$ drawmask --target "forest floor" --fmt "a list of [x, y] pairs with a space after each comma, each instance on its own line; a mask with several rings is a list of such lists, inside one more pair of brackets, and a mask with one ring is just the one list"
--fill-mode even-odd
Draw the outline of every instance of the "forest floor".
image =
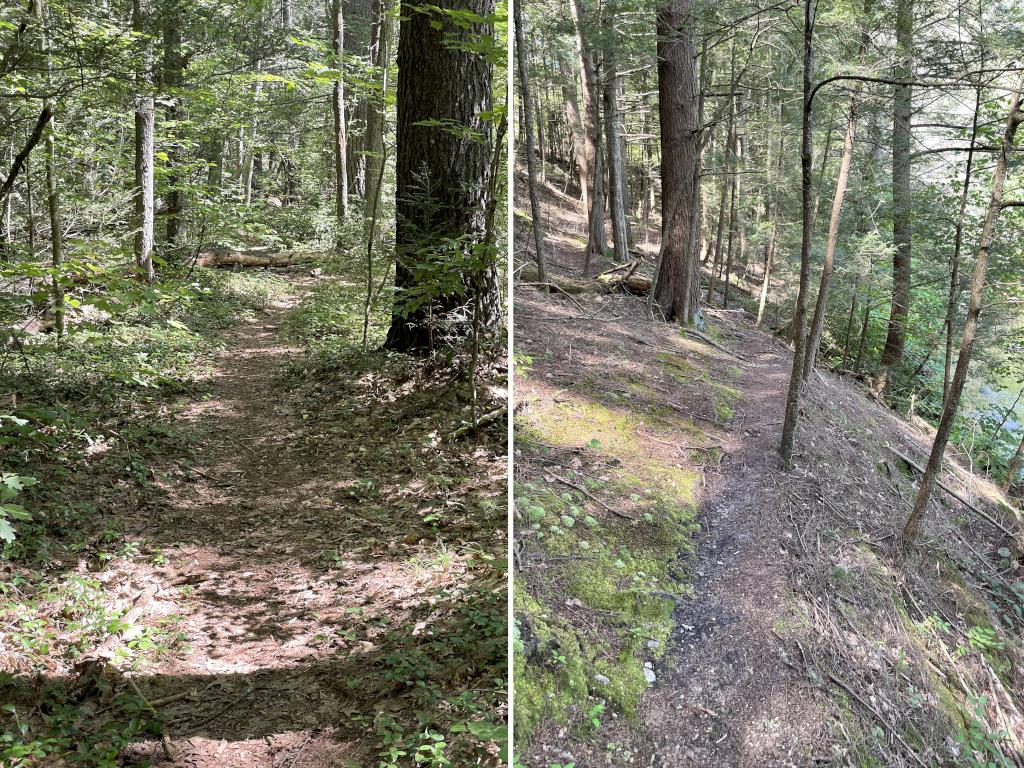
[[[941, 490], [930, 507], [922, 545], [903, 563], [892, 547], [911, 504], [917, 474], [902, 458], [924, 464], [932, 435], [871, 399], [859, 385], [822, 370], [804, 390], [794, 471], [782, 471], [777, 451], [792, 356], [781, 340], [754, 328], [748, 311], [708, 309], [707, 339], [648, 318], [645, 297], [604, 293], [581, 279], [585, 220], [577, 202], [548, 184], [544, 196], [551, 280], [569, 292], [542, 293], [542, 285], [518, 288], [515, 311], [516, 654], [515, 699], [517, 756], [528, 767], [587, 766], [1024, 765], [1021, 535], [1010, 536]], [[1005, 528], [1020, 527], [997, 488], [950, 463], [945, 482]], [[524, 199], [517, 200], [517, 266], [531, 253]], [[657, 245], [649, 245], [644, 268], [649, 275]], [[519, 273], [523, 283], [531, 283], [529, 265]]]
[[[417, 760], [439, 766], [441, 757], [495, 766], [503, 729], [505, 620], [503, 548], [506, 492], [503, 425], [457, 441], [451, 435], [468, 415], [467, 394], [446, 365], [383, 353], [311, 351], [310, 337], [339, 310], [339, 280], [292, 272], [276, 276], [274, 294], [260, 309], [228, 324], [188, 393], [155, 401], [147, 414], [174, 436], [138, 447], [146, 453], [145, 481], [137, 487], [117, 479], [105, 490], [83, 483], [72, 492], [104, 494], [103, 522], [113, 551], [105, 555], [58, 539], [52, 564], [38, 571], [13, 567], [19, 587], [3, 597], [7, 631], [0, 635], [0, 659], [14, 688], [15, 716], [31, 728], [20, 740], [56, 765], [141, 765], [294, 768], [321, 766], [388, 766]], [[59, 618], [78, 609], [59, 596], [69, 590], [88, 592], [89, 612], [103, 627], [88, 634]], [[491, 368], [481, 407], [502, 406], [501, 364]], [[30, 648], [23, 636], [32, 628], [49, 646]]]

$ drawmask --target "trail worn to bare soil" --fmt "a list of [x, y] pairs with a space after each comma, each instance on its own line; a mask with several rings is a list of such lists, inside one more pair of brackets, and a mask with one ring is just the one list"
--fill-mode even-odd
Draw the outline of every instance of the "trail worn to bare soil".
[[[548, 189], [554, 281], [573, 295], [522, 286], [516, 302], [516, 396], [517, 590], [516, 739], [525, 766], [643, 766], [974, 765], [981, 759], [998, 766], [1024, 765], [1021, 630], [1024, 585], [1012, 585], [1022, 544], [945, 494], [933, 501], [923, 545], [904, 563], [891, 546], [910, 508], [917, 476], [899, 454], [923, 464], [932, 437], [869, 398], [857, 384], [825, 372], [813, 374], [803, 396], [795, 470], [782, 472], [777, 452], [792, 352], [754, 326], [748, 313], [710, 309], [707, 339], [649, 319], [644, 298], [603, 294], [579, 281], [582, 221], [573, 202]], [[946, 482], [1007, 526], [1015, 524], [994, 486], [953, 467]], [[525, 251], [529, 243], [524, 226], [516, 244]], [[678, 521], [697, 523], [681, 535]]]
[[[490, 553], [501, 551], [504, 499], [504, 451], [500, 431], [451, 444], [447, 439], [464, 406], [438, 393], [451, 383], [425, 384], [410, 361], [390, 361], [381, 352], [311, 383], [302, 373], [303, 349], [285, 339], [281, 327], [299, 299], [293, 296], [229, 330], [203, 396], [183, 403], [166, 417], [187, 433], [191, 454], [169, 457], [159, 473], [166, 497], [123, 522], [126, 538], [142, 543], [148, 557], [115, 561], [101, 576], [113, 593], [139, 608], [124, 641], [144, 627], [170, 626], [182, 639], [173, 649], [135, 671], [121, 669], [161, 716], [165, 737], [130, 748], [124, 760], [171, 766], [261, 768], [377, 765], [389, 745], [411, 756], [421, 742], [436, 744], [447, 732], [447, 752], [495, 761], [494, 729], [500, 724], [504, 617], [503, 581]], [[300, 293], [310, 290], [309, 278], [298, 278]], [[491, 689], [487, 695], [466, 695], [466, 689]]]

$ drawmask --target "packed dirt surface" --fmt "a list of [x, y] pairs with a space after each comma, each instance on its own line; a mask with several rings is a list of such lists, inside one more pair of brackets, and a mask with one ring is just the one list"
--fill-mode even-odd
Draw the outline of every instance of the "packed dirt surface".
[[[425, 362], [380, 352], [351, 356], [343, 369], [306, 371], [302, 345], [290, 341], [282, 327], [316, 282], [307, 275], [291, 275], [294, 291], [226, 331], [213, 368], [194, 393], [165, 408], [166, 425], [184, 438], [166, 447], [154, 472], [161, 494], [131, 508], [117, 523], [134, 552], [109, 562], [96, 576], [103, 583], [106, 601], [129, 609], [116, 633], [66, 674], [70, 698], [88, 711], [106, 712], [114, 694], [140, 694], [164, 735], [126, 748], [118, 763], [205, 768], [304, 768], [387, 764], [387, 749], [411, 755], [421, 742], [483, 765], [495, 765], [504, 703], [505, 593], [503, 563], [506, 500], [504, 423], [452, 439], [468, 409], [445, 372], [424, 372]], [[160, 627], [175, 634], [178, 640], [142, 664], [129, 662], [117, 649]], [[483, 391], [479, 408], [502, 406], [500, 386]]]
[[[666, 569], [672, 588], [637, 588], [636, 573], [614, 583], [618, 592], [674, 599], [669, 643], [628, 644], [640, 614], [627, 606], [594, 600], [550, 541], [517, 527], [517, 582], [536, 604], [517, 600], [517, 622], [541, 640], [524, 644], [515, 687], [518, 714], [520, 679], [542, 675], [563, 694], [531, 708], [531, 720], [515, 736], [525, 766], [639, 766], [978, 765], [1023, 765], [1021, 620], [1020, 534], [1006, 535], [1019, 524], [997, 488], [951, 463], [945, 482], [977, 510], [940, 491], [931, 504], [922, 543], [904, 562], [893, 547], [911, 504], [932, 436], [926, 425], [908, 423], [868, 396], [862, 385], [821, 370], [804, 387], [794, 471], [783, 472], [777, 452], [792, 358], [789, 347], [755, 326], [748, 310], [705, 308], [709, 326], [705, 334], [681, 333], [678, 327], [649, 319], [645, 297], [611, 294], [581, 279], [584, 217], [577, 204], [548, 185], [544, 193], [553, 292], [527, 286], [517, 290], [515, 352], [530, 363], [516, 372], [516, 481], [538, 487], [558, 474], [590, 489], [586, 510], [608, 526], [636, 497], [608, 483], [588, 484], [623, 462], [601, 439], [587, 446], [596, 424], [614, 423], [632, 435], [630, 449], [653, 477], [655, 466], [695, 473], [693, 508], [699, 529]], [[583, 659], [617, 658], [619, 670], [634, 656], [650, 673], [631, 713], [615, 687], [589, 669], [551, 673], [546, 656], [573, 637]], [[530, 274], [528, 226], [517, 220], [518, 263]], [[656, 249], [646, 247], [638, 274], [651, 274]], [[545, 441], [557, 443], [561, 454], [537, 446]], [[583, 405], [599, 399], [608, 412]], [[531, 629], [543, 614], [545, 632]]]

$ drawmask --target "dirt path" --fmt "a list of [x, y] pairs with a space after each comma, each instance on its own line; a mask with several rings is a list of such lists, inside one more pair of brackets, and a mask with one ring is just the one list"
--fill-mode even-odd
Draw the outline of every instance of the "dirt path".
[[788, 618], [790, 600], [788, 547], [792, 536], [782, 487], [789, 482], [779, 466], [778, 446], [792, 356], [774, 340], [741, 321], [730, 322], [719, 316], [714, 324], [725, 333], [728, 347], [742, 356], [735, 413], [722, 434], [725, 452], [720, 468], [708, 471], [700, 505], [701, 532], [691, 569], [695, 594], [675, 613], [679, 632], [675, 646], [658, 664], [660, 684], [649, 700], [646, 719], [657, 747], [651, 766], [805, 766], [810, 756], [808, 746], [822, 718], [806, 684], [782, 661], [783, 645], [773, 632], [777, 624]]
[[[187, 433], [193, 455], [175, 457], [165, 464], [165, 501], [127, 524], [125, 534], [155, 556], [114, 565], [106, 577], [121, 588], [127, 583], [142, 594], [153, 583], [160, 587], [140, 624], [180, 632], [184, 642], [134, 674], [139, 688], [158, 708], [167, 725], [171, 762], [158, 740], [147, 742], [130, 751], [128, 762], [156, 758], [159, 765], [229, 768], [289, 768], [375, 765], [383, 733], [398, 741], [413, 710], [426, 723], [436, 723], [437, 702], [474, 678], [478, 649], [448, 646], [444, 662], [434, 660], [435, 631], [442, 635], [459, 615], [459, 597], [475, 580], [469, 542], [489, 542], [477, 504], [481, 495], [502, 496], [505, 487], [486, 451], [472, 439], [452, 448], [431, 446], [426, 435], [445, 419], [459, 419], [445, 399], [424, 393], [410, 381], [399, 387], [369, 361], [369, 370], [342, 372], [318, 385], [285, 372], [302, 359], [302, 350], [284, 338], [281, 326], [313, 281], [300, 276], [296, 294], [227, 332], [205, 395], [183, 404], [171, 423]], [[459, 514], [439, 510], [448, 529], [424, 523], [424, 505], [443, 504], [434, 482], [459, 496]], [[418, 677], [430, 692], [408, 690], [402, 679]], [[398, 719], [380, 720], [383, 709]]]
[[[301, 407], [282, 379], [285, 366], [299, 358], [301, 350], [280, 339], [281, 324], [298, 300], [294, 297], [272, 303], [265, 312], [227, 332], [203, 398], [185, 405], [174, 417], [174, 426], [185, 428], [195, 455], [178, 457], [169, 465], [164, 485], [168, 496], [157, 512], [137, 521], [127, 533], [154, 546], [160, 553], [151, 564], [132, 563], [133, 583], [161, 585], [144, 623], [152, 627], [166, 620], [184, 636], [184, 646], [144, 669], [137, 683], [151, 701], [180, 695], [187, 697], [159, 709], [167, 720], [174, 766], [270, 766], [282, 761], [311, 766], [345, 755], [350, 746], [332, 738], [342, 700], [331, 681], [339, 663], [328, 660], [331, 641], [330, 617], [353, 603], [335, 577], [310, 564], [338, 538], [338, 516], [326, 496], [350, 479], [349, 465], [318, 454], [304, 443]], [[160, 747], [152, 742], [140, 746], [136, 758], [164, 756]], [[369, 567], [359, 578], [386, 582], [388, 574]]]

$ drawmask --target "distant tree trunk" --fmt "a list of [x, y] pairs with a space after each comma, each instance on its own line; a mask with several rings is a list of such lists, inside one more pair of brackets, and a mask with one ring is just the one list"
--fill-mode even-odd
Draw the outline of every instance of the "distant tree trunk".
[[282, 14], [281, 18], [283, 31], [287, 32], [291, 31], [293, 23], [292, 12], [292, 0], [282, 0]]
[[558, 53], [558, 65], [567, 124], [573, 149], [573, 153], [581, 191], [581, 199], [585, 211], [589, 211], [592, 188], [592, 168], [588, 154], [575, 86], [575, 79], [571, 70], [562, 55]]
[[734, 252], [735, 236], [737, 228], [736, 215], [737, 179], [739, 174], [735, 171], [729, 179], [729, 226], [724, 267], [725, 274], [723, 284], [723, 308], [728, 308], [729, 283], [731, 276]]
[[957, 306], [961, 290], [959, 270], [967, 203], [971, 184], [974, 153], [974, 146], [977, 139], [979, 114], [982, 104], [982, 89], [979, 85], [976, 89], [976, 97], [972, 120], [972, 127], [966, 162], [965, 176], [954, 239], [954, 247], [950, 265], [950, 279], [945, 319], [945, 342], [943, 388], [943, 406], [946, 401], [952, 376], [953, 344]]
[[[576, 49], [580, 64], [582, 87], [582, 111], [584, 150], [588, 173], [588, 191], [584, 194], [588, 223], [588, 241], [585, 259], [584, 275], [588, 275], [592, 254], [602, 254], [607, 250], [603, 219], [604, 199], [603, 167], [600, 144], [599, 90], [595, 70], [594, 53], [588, 42], [586, 32], [586, 10], [583, 5], [583, 0], [572, 0], [569, 4], [575, 32]], [[581, 181], [584, 174], [581, 168]]]
[[694, 322], [699, 308], [699, 268], [694, 227], [699, 220], [695, 215], [699, 194], [699, 160], [701, 133], [699, 99], [694, 38], [693, 0], [670, 0], [656, 10], [660, 134], [662, 195], [661, 200], [662, 226], [660, 256], [652, 299], [657, 301], [666, 319], [686, 326]]
[[[911, 184], [911, 150], [912, 86], [908, 83], [895, 86], [893, 114], [892, 155], [893, 241], [894, 246], [892, 303], [886, 339], [878, 369], [874, 377], [873, 388], [878, 394], [886, 391], [890, 384], [890, 371], [902, 359], [906, 337], [906, 327], [911, 298], [911, 242], [913, 230]], [[909, 81], [914, 75], [913, 24], [913, 0], [897, 0], [896, 35], [899, 58], [895, 73], [896, 79]]]
[[154, 230], [154, 100], [152, 93], [152, 48], [149, 36], [149, 15], [148, 0], [133, 0], [132, 28], [135, 33], [141, 36], [141, 66], [136, 76], [135, 117], [135, 188], [134, 192], [136, 227], [134, 254], [138, 278], [145, 283], [153, 283], [155, 276], [153, 260]]
[[794, 354], [790, 381], [787, 396], [780, 451], [783, 467], [787, 470], [792, 468], [795, 437], [799, 413], [800, 388], [802, 383], [805, 348], [804, 330], [807, 296], [810, 279], [810, 266], [812, 231], [812, 127], [810, 98], [814, 75], [813, 36], [815, 13], [815, 0], [804, 0], [803, 61], [803, 90], [801, 168], [801, 208], [802, 228], [800, 282], [793, 322]]
[[[64, 262], [64, 244], [57, 171], [56, 166], [56, 104], [54, 99], [48, 98], [44, 106], [44, 111], [48, 116], [45, 129], [45, 168], [47, 195], [47, 204], [51, 233], [51, 264], [54, 270], [51, 286], [51, 299], [57, 335], [61, 338], [65, 331], [65, 295], [60, 273]], [[49, 33], [46, 22], [42, 0], [37, 0], [33, 6], [39, 28], [41, 51], [46, 69], [46, 83], [49, 90], [52, 85], [52, 64], [49, 45]], [[29, 190], [30, 244], [34, 237], [34, 225], [31, 207], [31, 188]]]
[[[241, 139], [239, 145], [240, 159], [240, 182], [243, 204], [247, 207], [251, 205], [254, 186], [254, 173], [256, 169], [257, 147], [257, 137], [259, 125], [260, 105], [260, 98], [263, 88], [263, 79], [257, 79], [252, 86], [252, 117], [249, 127], [247, 143]], [[256, 62], [256, 72], [261, 73], [263, 65], [262, 60]], [[244, 127], [240, 130], [244, 131]]]
[[851, 97], [841, 163], [832, 206], [828, 236], [816, 303], [808, 336], [803, 374], [804, 381], [808, 380], [811, 372], [815, 367], [819, 345], [824, 327], [824, 316], [829, 293], [843, 205], [848, 183], [854, 148], [856, 129], [856, 95]]
[[546, 182], [546, 163], [545, 134], [544, 125], [545, 119], [542, 101], [537, 94], [534, 102], [536, 109], [537, 147], [539, 158], [539, 178], [542, 185]]
[[184, 217], [185, 197], [182, 188], [183, 181], [180, 169], [182, 159], [181, 128], [177, 124], [182, 118], [180, 89], [183, 83], [184, 62], [181, 50], [181, 11], [179, 3], [174, 3], [166, 12], [163, 32], [164, 56], [163, 84], [168, 104], [166, 111], [167, 121], [172, 124], [167, 160], [168, 174], [167, 179], [168, 199], [165, 227], [167, 243], [172, 247], [179, 245], [184, 238]]
[[860, 286], [860, 276], [858, 275], [854, 281], [851, 292], [851, 298], [850, 305], [844, 337], [844, 344], [840, 367], [842, 369], [846, 369], [849, 359], [849, 355], [852, 350], [853, 330], [858, 302], [858, 293]]
[[[608, 188], [611, 216], [613, 243], [613, 258], [616, 263], [624, 263], [628, 261], [629, 231], [626, 215], [626, 167], [620, 137], [618, 108], [616, 66], [613, 45], [605, 48], [603, 74], [603, 94], [605, 117], [605, 130], [608, 165]], [[614, 28], [614, 10], [606, 5], [604, 21], [606, 34], [611, 36]]]
[[[777, 239], [780, 210], [780, 187], [783, 168], [785, 137], [785, 132], [780, 132], [778, 164], [772, 201], [772, 222], [768, 241], [765, 248], [764, 270], [755, 327], [760, 328], [763, 322], [774, 261]], [[784, 124], [785, 110], [784, 101], [780, 105], [780, 124]]]
[[527, 58], [525, 26], [520, 2], [513, 5], [518, 77], [521, 97], [524, 111], [526, 152], [529, 196], [531, 205], [532, 225], [536, 250], [536, 261], [538, 268], [538, 281], [542, 283], [547, 281], [547, 272], [544, 248], [544, 229], [537, 187], [536, 159], [534, 154], [532, 101]]
[[381, 166], [384, 160], [384, 113], [387, 90], [388, 61], [390, 54], [390, 20], [388, 14], [390, 10], [390, 0], [374, 0], [369, 50], [369, 62], [373, 70], [373, 77], [379, 78], [380, 86], [367, 98], [366, 105], [365, 170], [364, 199], [371, 207], [377, 198], [377, 185], [381, 175]]
[[344, 102], [344, 24], [342, 0], [331, 0], [331, 48], [333, 56], [334, 66], [338, 71], [332, 90], [332, 108], [334, 120], [333, 138], [335, 170], [335, 211], [337, 231], [336, 249], [342, 249], [342, 232], [348, 213], [347, 145]]
[[26, 214], [27, 236], [30, 258], [35, 258], [36, 242], [36, 230], [34, 206], [34, 190], [32, 182], [32, 175], [28, 160], [26, 160], [25, 171], [26, 197]]
[[969, 304], [956, 367], [925, 471], [921, 479], [913, 510], [903, 529], [903, 547], [908, 547], [916, 539], [922, 517], [940, 470], [945, 450], [967, 376], [980, 314], [982, 307], [983, 291], [989, 255], [1003, 201], [1003, 190], [1010, 156], [1014, 149], [1014, 142], [1019, 125], [1024, 119], [1021, 109], [1021, 90], [1024, 85], [1024, 76], [1021, 76], [1011, 100], [1011, 104], [993, 177], [991, 197], [982, 231], [970, 292]]
[[[714, 257], [708, 283], [706, 302], [711, 305], [724, 262], [722, 248], [727, 218], [727, 204], [733, 181], [732, 173], [734, 169], [736, 133], [735, 123], [736, 113], [735, 95], [729, 95], [729, 114], [727, 123], [726, 138], [723, 155], [724, 159], [721, 186], [721, 194], [715, 242]], [[730, 94], [734, 94], [736, 89], [735, 59], [736, 57], [734, 40], [730, 57]]]
[[[458, 43], [494, 33], [492, 22], [473, 22], [465, 29], [448, 15], [406, 2], [402, 4], [398, 56], [396, 195], [397, 210], [395, 300], [386, 348], [408, 352], [434, 346], [434, 329], [441, 317], [460, 307], [480, 301], [480, 325], [492, 328], [500, 319], [496, 264], [491, 259], [482, 280], [477, 280], [477, 246], [486, 239], [488, 173], [491, 161], [491, 125], [484, 115], [492, 106], [492, 66], [484, 55]], [[467, 12], [489, 19], [495, 10], [494, 0], [447, 0], [439, 5], [443, 11]], [[468, 130], [458, 132], [434, 125], [439, 120]], [[454, 271], [459, 287], [453, 290], [448, 276]], [[432, 265], [429, 271], [417, 267], [425, 261]]]

